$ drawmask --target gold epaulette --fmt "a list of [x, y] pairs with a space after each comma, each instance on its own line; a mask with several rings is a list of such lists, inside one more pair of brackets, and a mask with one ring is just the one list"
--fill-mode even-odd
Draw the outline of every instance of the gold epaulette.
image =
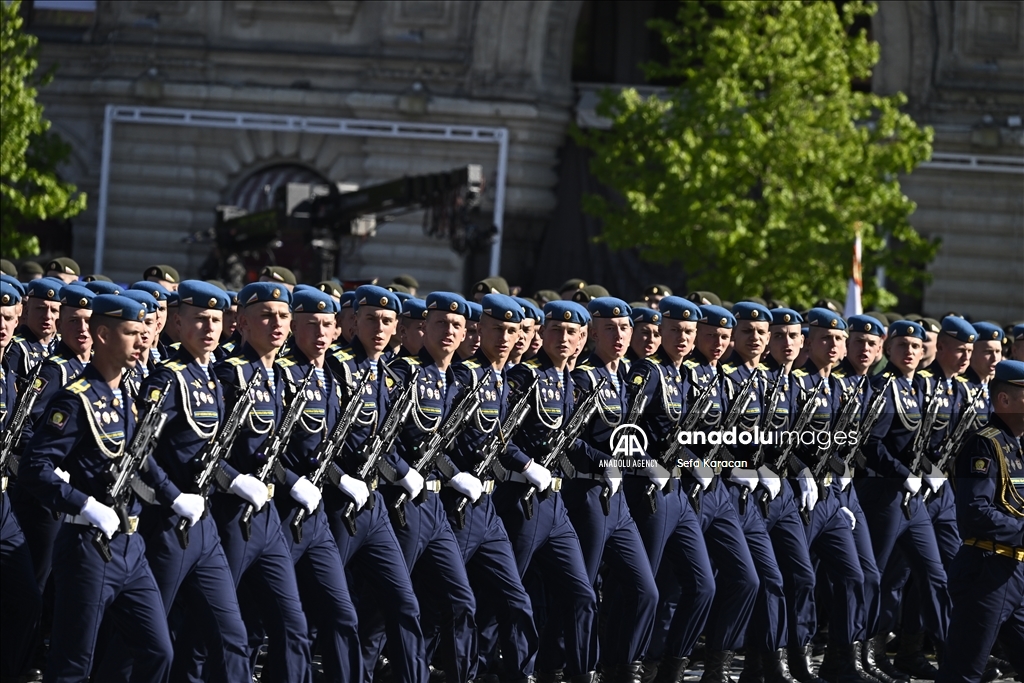
[[355, 359], [355, 355], [348, 349], [343, 348], [332, 354], [335, 359], [342, 362]]
[[187, 364], [177, 361], [168, 360], [164, 362], [164, 367], [165, 367], [173, 372], [180, 372], [184, 370], [187, 366]]
[[81, 394], [88, 390], [91, 386], [88, 380], [83, 378], [77, 380], [66, 387], [67, 390], [75, 394]]
[[275, 359], [275, 364], [283, 368], [288, 368], [297, 365], [296, 361], [291, 358], [287, 357], [283, 357]]
[[243, 356], [233, 356], [225, 359], [225, 362], [233, 366], [238, 367], [243, 366], [251, 362]]
[[1001, 431], [994, 427], [987, 427], [977, 432], [978, 436], [992, 440], [1001, 433], [999, 432]]
[[738, 369], [734, 364], [730, 363], [725, 363], [727, 364], [723, 364], [722, 369], [725, 374], [731, 374]]
[[693, 369], [697, 367], [699, 367], [700, 364], [696, 361], [692, 360], [685, 360], [683, 364], [689, 369]]
[[464, 361], [462, 361], [462, 365], [468, 369], [474, 370], [482, 367], [479, 361], [471, 358]]

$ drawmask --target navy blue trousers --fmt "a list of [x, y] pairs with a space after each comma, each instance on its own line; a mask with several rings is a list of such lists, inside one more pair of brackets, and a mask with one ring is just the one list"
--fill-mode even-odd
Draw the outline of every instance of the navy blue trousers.
[[[805, 526], [799, 513], [793, 491], [788, 481], [783, 480], [780, 492], [768, 503], [768, 513], [765, 522], [783, 578], [783, 587], [786, 600], [787, 630], [779, 646], [803, 646], [810, 642], [815, 626], [815, 605], [814, 600], [815, 574], [809, 551]], [[751, 492], [748, 506], [756, 507], [760, 513], [759, 499], [761, 491]]]
[[322, 505], [303, 521], [301, 542], [295, 544], [290, 525], [299, 507], [291, 503], [290, 499], [283, 505], [279, 505], [279, 513], [284, 513], [282, 524], [283, 532], [290, 548], [303, 607], [316, 632], [316, 650], [320, 655], [325, 679], [334, 683], [346, 683], [357, 680], [362, 671], [361, 653], [358, 632], [358, 619], [339, 552]]
[[117, 534], [110, 542], [113, 559], [105, 563], [91, 541], [96, 528], [64, 523], [58, 533], [54, 548], [53, 571], [55, 610], [50, 650], [44, 682], [87, 681], [92, 668], [101, 622], [107, 621], [126, 649], [125, 656], [134, 659], [130, 681], [168, 681], [173, 654], [162, 597], [145, 555], [145, 544], [140, 535]]
[[10, 503], [24, 536], [30, 554], [36, 582], [40, 593], [44, 591], [51, 569], [55, 538], [62, 524], [60, 516], [55, 520], [53, 513], [14, 481], [9, 487]]
[[715, 595], [716, 585], [713, 571], [699, 520], [677, 478], [671, 479], [667, 487], [655, 492], [657, 508], [652, 514], [646, 492], [649, 478], [626, 475], [623, 484], [623, 491], [647, 553], [648, 560], [656, 579], [656, 586], [659, 591], [659, 602], [652, 640], [645, 657], [660, 660], [663, 656], [688, 657], [705, 625]]
[[603, 599], [600, 609], [605, 615], [605, 626], [600, 641], [599, 660], [607, 667], [639, 661], [647, 651], [651, 640], [658, 601], [658, 591], [647, 553], [630, 513], [625, 496], [621, 491], [610, 498], [608, 516], [604, 514], [600, 499], [604, 487], [600, 481], [574, 479], [566, 482], [561, 493], [568, 515], [579, 537], [583, 558], [591, 584], [596, 586], [599, 570], [604, 562], [606, 573], [602, 591]]
[[[483, 495], [475, 505], [467, 505], [463, 529], [452, 526], [478, 606], [477, 613], [489, 614], [492, 610], [496, 628], [482, 629], [485, 622], [478, 617], [477, 622], [481, 628], [477, 671], [498, 674], [503, 678], [519, 679], [533, 676], [539, 640], [531, 602], [520, 577], [510, 541], [502, 523], [496, 512], [490, 495]], [[442, 501], [450, 506], [456, 498], [451, 488], [442, 492]], [[498, 647], [501, 651], [502, 671], [492, 670], [496, 663], [493, 656]]]
[[0, 639], [0, 679], [12, 679], [22, 674], [27, 667], [36, 628], [42, 606], [40, 590], [36, 582], [28, 546], [11, 507], [7, 492], [3, 492], [0, 502], [0, 628], [4, 636]]
[[324, 489], [324, 500], [329, 524], [351, 584], [356, 589], [352, 594], [358, 613], [363, 672], [359, 680], [370, 682], [380, 649], [380, 638], [374, 641], [378, 623], [382, 623], [386, 637], [386, 649], [395, 683], [425, 683], [429, 676], [419, 605], [402, 551], [388, 517], [384, 500], [379, 492], [373, 492], [374, 504], [372, 509], [363, 508], [355, 517], [356, 534], [351, 536], [342, 519], [341, 513], [349, 500], [333, 486]]
[[525, 483], [506, 482], [499, 484], [493, 496], [494, 505], [504, 524], [515, 554], [517, 568], [522, 579], [532, 567], [541, 581], [545, 595], [551, 606], [546, 609], [547, 618], [540, 618], [538, 601], [533, 601], [534, 611], [541, 637], [537, 668], [542, 670], [545, 660], [556, 666], [561, 659], [559, 637], [564, 638], [565, 673], [569, 677], [596, 670], [598, 653], [591, 636], [596, 625], [597, 605], [596, 596], [588, 575], [577, 534], [569, 519], [560, 493], [550, 491], [533, 496], [533, 517], [527, 521], [519, 499], [529, 487]]

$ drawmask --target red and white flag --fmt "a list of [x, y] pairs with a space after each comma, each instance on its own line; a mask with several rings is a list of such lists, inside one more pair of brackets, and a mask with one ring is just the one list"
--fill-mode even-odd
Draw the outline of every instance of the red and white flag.
[[863, 312], [861, 294], [862, 296], [862, 252], [860, 226], [858, 225], [855, 239], [852, 268], [852, 275], [848, 282], [847, 292], [844, 310], [844, 317], [848, 318], [853, 315], [858, 315]]

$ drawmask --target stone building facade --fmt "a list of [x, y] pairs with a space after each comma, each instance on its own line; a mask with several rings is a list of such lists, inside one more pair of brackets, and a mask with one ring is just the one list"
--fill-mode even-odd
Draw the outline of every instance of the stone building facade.
[[[42, 63], [59, 65], [55, 81], [40, 93], [54, 127], [75, 149], [65, 175], [91, 196], [89, 210], [75, 221], [72, 255], [88, 269], [93, 260], [104, 112], [107, 104], [508, 128], [510, 139], [501, 272], [526, 287], [555, 284], [585, 265], [570, 251], [538, 271], [545, 233], [561, 229], [555, 220], [559, 185], [560, 153], [581, 92], [573, 80], [573, 47], [584, 2], [415, 0], [298, 2], [143, 0], [84, 2], [76, 14], [63, 3], [36, 1], [29, 26], [42, 39]], [[931, 269], [935, 279], [924, 291], [923, 310], [934, 315], [953, 308], [1001, 320], [1024, 315], [1024, 5], [993, 0], [942, 2], [883, 2], [871, 28], [883, 51], [872, 87], [881, 92], [905, 91], [913, 116], [936, 129], [936, 160], [904, 180], [906, 191], [919, 205], [912, 222], [925, 234], [942, 236], [943, 248]], [[276, 166], [304, 169], [334, 181], [367, 184], [403, 175], [443, 170], [479, 162], [492, 186], [484, 198], [484, 212], [492, 209], [497, 147], [463, 142], [329, 136], [315, 133], [158, 126], [140, 123], [113, 127], [104, 265], [111, 277], [131, 281], [148, 262], [167, 262], [192, 275], [206, 254], [205, 246], [181, 244], [182, 235], [211, 226], [214, 206], [232, 200], [258, 174]], [[412, 272], [425, 288], [462, 288], [487, 272], [486, 254], [460, 258], [446, 244], [424, 237], [416, 215], [379, 227], [377, 237], [349, 247], [341, 272], [350, 279]], [[662, 2], [618, 3], [620, 20], [609, 29], [620, 47], [644, 42], [641, 14], [664, 10]], [[636, 69], [619, 69], [613, 80], [635, 83]]]

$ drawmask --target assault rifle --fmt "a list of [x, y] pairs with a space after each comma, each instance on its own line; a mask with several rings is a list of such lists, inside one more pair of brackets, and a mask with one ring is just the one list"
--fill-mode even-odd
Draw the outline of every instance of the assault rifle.
[[[775, 460], [773, 469], [783, 477], [791, 461], [792, 454], [799, 440], [799, 435], [810, 423], [815, 412], [817, 399], [828, 378], [821, 378], [801, 406], [796, 419], [790, 431], [794, 432], [798, 435], [796, 439], [790, 439]], [[761, 497], [762, 508], [767, 508], [769, 492], [765, 491]], [[796, 469], [796, 463], [793, 468]]]
[[[919, 427], [912, 443], [911, 451], [914, 456], [909, 468], [911, 476], [919, 476], [926, 472], [931, 472], [932, 464], [926, 453], [930, 445], [931, 437], [938, 414], [939, 408], [939, 402], [936, 396], [932, 395], [927, 397], [927, 406], [923, 409]], [[901, 509], [907, 521], [911, 519], [910, 503], [914, 496], [911, 492], [905, 490], [901, 503]]]
[[[717, 385], [717, 377], [714, 377], [698, 394], [691, 409], [686, 416], [677, 423], [676, 427], [671, 433], [664, 451], [660, 459], [663, 467], [670, 472], [674, 465], [683, 446], [681, 442], [681, 434], [692, 431], [711, 408], [711, 400]], [[657, 500], [655, 496], [657, 487], [652, 483], [647, 486], [645, 492], [648, 499], [652, 514], [657, 510]], [[698, 494], [701, 486], [698, 482], [689, 493], [689, 498], [695, 510], [699, 509], [699, 501]]]
[[24, 427], [37, 399], [47, 383], [38, 377], [42, 366], [41, 362], [36, 364], [26, 378], [25, 387], [19, 396], [13, 413], [6, 429], [0, 435], [0, 473], [3, 479], [3, 490], [6, 490], [8, 471], [16, 474], [16, 463], [14, 459], [14, 452], [19, 442]]

